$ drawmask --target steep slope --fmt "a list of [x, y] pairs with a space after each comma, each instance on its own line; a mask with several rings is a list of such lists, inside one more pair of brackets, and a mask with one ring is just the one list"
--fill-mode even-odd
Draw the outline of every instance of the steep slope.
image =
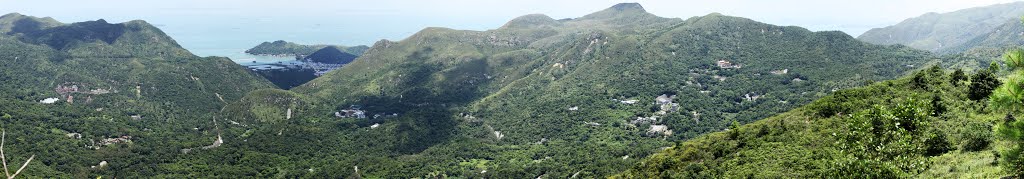
[[[247, 140], [238, 147], [270, 155], [290, 165], [330, 166], [308, 175], [322, 177], [350, 175], [353, 166], [358, 166], [360, 175], [403, 178], [444, 175], [509, 178], [562, 177], [600, 177], [624, 170], [661, 147], [708, 132], [720, 131], [735, 122], [746, 123], [797, 107], [837, 89], [856, 87], [866, 82], [894, 78], [933, 59], [930, 53], [903, 47], [866, 44], [840, 32], [813, 32], [797, 27], [781, 27], [741, 18], [714, 14], [685, 20], [659, 17], [648, 13], [638, 4], [626, 3], [576, 19], [553, 20], [544, 15], [528, 15], [514, 19], [500, 28], [486, 31], [467, 31], [442, 28], [427, 28], [401, 41], [379, 41], [352, 63], [287, 92], [265, 92], [245, 99], [283, 101], [272, 105], [231, 104], [224, 116], [240, 123], [226, 129], [234, 140]], [[347, 114], [354, 110], [364, 113], [367, 119]], [[216, 161], [210, 158], [193, 166]], [[216, 166], [207, 166], [202, 169], [218, 170]], [[292, 167], [285, 171], [308, 169]]]
[[966, 81], [958, 81], [937, 67], [901, 79], [876, 83], [870, 86], [839, 91], [803, 107], [746, 125], [731, 127], [729, 131], [716, 132], [677, 144], [649, 157], [639, 165], [613, 178], [848, 178], [998, 178], [1005, 174], [994, 163], [993, 149], [1001, 146], [995, 142], [991, 129], [994, 122], [1002, 120], [1003, 114], [994, 113], [984, 107], [986, 101], [977, 102], [967, 99], [968, 86]]
[[[1024, 2], [1011, 3], [972, 8], [946, 13], [930, 13], [917, 17], [905, 20], [895, 25], [883, 28], [872, 29], [859, 36], [858, 39], [871, 43], [888, 45], [895, 44], [903, 44], [914, 48], [936, 52], [948, 52], [953, 53], [965, 50], [961, 46], [974, 39], [992, 32], [1001, 26], [1006, 25], [1008, 21], [1020, 18], [1024, 13]], [[1016, 22], [1011, 23], [1015, 25], [1020, 25]]]
[[[181, 155], [179, 149], [209, 145], [216, 136], [213, 132], [218, 121], [213, 118], [226, 104], [241, 99], [244, 94], [260, 88], [274, 88], [270, 83], [226, 58], [203, 58], [194, 56], [157, 28], [141, 20], [112, 24], [100, 20], [68, 24], [41, 23], [0, 23], [0, 29], [15, 29], [0, 36], [0, 78], [4, 83], [0, 84], [0, 113], [5, 114], [2, 123], [9, 136], [16, 135], [22, 139], [7, 140], [7, 152], [15, 151], [25, 155], [36, 154], [36, 161], [28, 167], [25, 176], [51, 178], [144, 177]], [[26, 16], [4, 15], [0, 22], [8, 22], [7, 18], [40, 19]], [[93, 168], [102, 161], [109, 161], [110, 165]]]

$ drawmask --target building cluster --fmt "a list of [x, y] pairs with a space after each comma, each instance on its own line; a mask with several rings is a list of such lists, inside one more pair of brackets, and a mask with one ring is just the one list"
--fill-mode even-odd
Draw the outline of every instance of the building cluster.
[[341, 118], [353, 118], [362, 119], [367, 118], [366, 113], [366, 111], [362, 110], [361, 111], [361, 106], [357, 105], [352, 105], [347, 109], [341, 110], [337, 112], [334, 113], [335, 116]]

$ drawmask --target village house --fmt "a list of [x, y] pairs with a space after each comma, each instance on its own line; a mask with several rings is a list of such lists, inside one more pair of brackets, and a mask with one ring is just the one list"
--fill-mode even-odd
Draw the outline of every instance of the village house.
[[659, 122], [657, 116], [652, 116], [650, 117], [638, 117], [634, 120], [630, 121], [630, 124], [636, 125], [638, 124], [651, 123], [655, 123]]
[[740, 68], [743, 66], [739, 64], [735, 64], [729, 61], [725, 60], [720, 60], [716, 62], [717, 66], [724, 69], [735, 68]]
[[657, 96], [655, 100], [657, 104], [662, 105], [672, 103], [672, 102], [674, 95], [671, 97], [670, 97], [666, 94], [662, 94], [664, 95]]
[[773, 74], [776, 75], [781, 75], [788, 74], [788, 69], [783, 69], [781, 70], [774, 70], [769, 72]]
[[633, 99], [629, 100], [616, 100], [623, 104], [634, 104], [640, 101], [638, 100]]
[[341, 112], [337, 112], [334, 114], [338, 117], [345, 118], [358, 118], [362, 119], [363, 118], [367, 118], [365, 112], [366, 111], [359, 110], [348, 109], [344, 110], [339, 111]]
[[41, 100], [38, 102], [45, 104], [52, 104], [60, 100], [57, 98], [47, 98], [42, 100]]
[[73, 85], [69, 86], [57, 85], [59, 86], [55, 87], [55, 92], [57, 92], [59, 94], [65, 94], [79, 91], [79, 89], [77, 85]]
[[69, 133], [65, 135], [68, 136], [66, 137], [77, 139], [79, 139], [83, 136], [79, 133]]
[[659, 96], [655, 99], [657, 105], [659, 105], [661, 110], [659, 114], [665, 115], [663, 114], [670, 112], [674, 112], [678, 110], [679, 106], [678, 104], [673, 102], [673, 101], [676, 96], [677, 95], [668, 96], [668, 94], [664, 94]]
[[102, 140], [97, 144], [102, 145], [107, 145], [123, 143], [131, 143], [132, 141], [132, 136], [120, 136], [122, 137], [114, 138], [107, 138]]
[[672, 134], [672, 133], [671, 129], [670, 131], [667, 125], [650, 125], [650, 127], [646, 134], [649, 136], [655, 136], [659, 135], [668, 136]]

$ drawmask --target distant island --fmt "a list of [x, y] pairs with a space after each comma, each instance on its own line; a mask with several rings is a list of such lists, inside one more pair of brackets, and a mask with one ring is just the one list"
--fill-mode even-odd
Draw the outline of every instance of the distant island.
[[363, 45], [349, 47], [332, 45], [303, 45], [281, 40], [271, 42], [264, 42], [244, 52], [255, 55], [288, 56], [294, 56], [297, 61], [281, 62], [274, 64], [257, 64], [246, 66], [250, 69], [282, 89], [288, 89], [298, 86], [351, 62], [365, 52], [370, 47]]
[[364, 52], [370, 47], [363, 45], [347, 47], [349, 46], [322, 45], [324, 44], [316, 45], [306, 45], [289, 42], [282, 40], [278, 40], [273, 42], [264, 42], [256, 46], [245, 51], [245, 53], [255, 55], [285, 56], [296, 56], [296, 59], [303, 59], [303, 57], [307, 56], [327, 47], [331, 47], [336, 48], [340, 51], [358, 56]]

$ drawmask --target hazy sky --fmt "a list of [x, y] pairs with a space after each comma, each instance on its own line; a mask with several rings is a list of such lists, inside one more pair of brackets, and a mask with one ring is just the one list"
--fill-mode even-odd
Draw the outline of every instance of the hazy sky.
[[[238, 44], [282, 39], [304, 43], [322, 43], [352, 45], [372, 43], [380, 39], [400, 40], [425, 27], [435, 26], [459, 29], [482, 30], [497, 28], [505, 22], [520, 15], [539, 13], [548, 15], [556, 19], [578, 17], [601, 10], [624, 1], [602, 0], [525, 0], [505, 1], [483, 0], [370, 0], [348, 1], [302, 0], [269, 1], [249, 0], [52, 0], [0, 0], [0, 13], [17, 12], [28, 15], [53, 17], [62, 22], [74, 22], [104, 18], [112, 23], [135, 19], [143, 19], [158, 26], [191, 50], [214, 42], [219, 39]], [[966, 8], [1010, 2], [1015, 0], [871, 0], [843, 1], [808, 0], [714, 0], [702, 1], [680, 0], [639, 0], [647, 11], [659, 16], [685, 18], [717, 12], [727, 15], [745, 17], [772, 24], [801, 26], [815, 31], [826, 30], [840, 30], [856, 36], [871, 28], [888, 26], [907, 18], [918, 16], [928, 12], [948, 12]]]

